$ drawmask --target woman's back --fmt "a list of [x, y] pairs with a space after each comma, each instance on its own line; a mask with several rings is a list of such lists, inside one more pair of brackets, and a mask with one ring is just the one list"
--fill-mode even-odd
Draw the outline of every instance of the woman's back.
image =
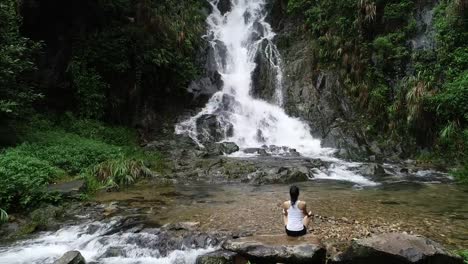
[[303, 203], [302, 201], [298, 201], [292, 205], [290, 201], [289, 203], [289, 207], [287, 210], [287, 215], [288, 219], [287, 226], [286, 226], [288, 230], [293, 231], [299, 231], [303, 230], [304, 226], [303, 221], [304, 216], [303, 211]]

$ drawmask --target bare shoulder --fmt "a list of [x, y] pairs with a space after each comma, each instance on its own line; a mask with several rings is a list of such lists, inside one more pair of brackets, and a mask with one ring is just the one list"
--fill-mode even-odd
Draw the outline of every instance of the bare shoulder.
[[284, 201], [282, 206], [284, 209], [288, 209], [290, 205], [290, 202], [289, 201], [285, 201], [285, 203]]
[[301, 210], [302, 209], [306, 207], [306, 202], [304, 201], [299, 201], [298, 206]]

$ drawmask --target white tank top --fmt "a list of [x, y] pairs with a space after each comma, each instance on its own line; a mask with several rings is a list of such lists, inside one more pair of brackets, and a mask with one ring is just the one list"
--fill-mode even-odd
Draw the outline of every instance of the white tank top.
[[302, 231], [304, 227], [303, 222], [303, 220], [302, 222], [304, 216], [302, 210], [298, 208], [298, 205], [299, 201], [295, 201], [297, 202], [293, 205], [295, 206], [291, 205], [290, 206], [287, 211], [288, 213], [288, 223], [286, 227], [288, 230], [293, 231]]

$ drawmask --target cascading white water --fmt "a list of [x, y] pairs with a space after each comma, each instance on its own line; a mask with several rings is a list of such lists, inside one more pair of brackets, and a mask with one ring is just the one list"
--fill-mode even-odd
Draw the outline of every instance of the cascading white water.
[[[213, 47], [218, 69], [224, 83], [223, 89], [211, 98], [204, 109], [195, 116], [181, 123], [176, 126], [176, 133], [190, 135], [193, 139], [198, 140], [197, 125], [197, 119], [204, 115], [215, 114], [223, 126], [232, 128], [231, 133], [223, 140], [234, 142], [242, 148], [253, 147], [259, 147], [265, 145], [285, 146], [296, 149], [304, 155], [315, 155], [322, 154], [326, 149], [321, 148], [319, 140], [312, 137], [307, 125], [298, 119], [288, 116], [281, 107], [283, 103], [281, 59], [278, 51], [272, 40], [275, 35], [270, 26], [265, 20], [265, 0], [231, 0], [232, 10], [223, 16], [217, 7], [218, 0], [214, 0], [210, 2], [214, 10], [207, 20], [209, 31], [208, 36]], [[251, 94], [252, 86], [252, 74], [256, 67], [255, 58], [258, 52], [262, 52], [275, 72], [275, 91], [272, 103], [259, 99], [253, 98]]]
[[[223, 15], [217, 7], [219, 0], [209, 0], [213, 10], [207, 20], [209, 31], [205, 37], [210, 41], [216, 63], [217, 71], [221, 74], [223, 82], [222, 90], [214, 94], [205, 107], [196, 115], [176, 125], [176, 134], [187, 134], [201, 146], [203, 137], [210, 136], [211, 131], [200, 131], [197, 121], [207, 116], [215, 116], [224, 135], [220, 141], [228, 141], [236, 143], [241, 149], [265, 146], [284, 146], [295, 149], [303, 156], [320, 158], [334, 163], [325, 171], [319, 171], [315, 173], [315, 178], [351, 181], [360, 185], [376, 185], [376, 183], [348, 169], [356, 167], [357, 163], [346, 162], [332, 157], [333, 149], [322, 148], [320, 140], [313, 138], [308, 125], [297, 118], [289, 117], [282, 108], [283, 102], [283, 79], [280, 55], [273, 41], [275, 35], [270, 25], [266, 21], [265, 0], [231, 0], [231, 10]], [[269, 102], [252, 96], [253, 83], [252, 76], [257, 65], [255, 60], [260, 53], [266, 60], [275, 77], [274, 84], [274, 95]]]
[[65, 227], [55, 232], [46, 232], [33, 239], [18, 242], [8, 247], [0, 247], [0, 264], [47, 264], [52, 263], [63, 255], [66, 251], [78, 250], [88, 262], [104, 264], [110, 263], [115, 264], [171, 264], [175, 263], [186, 264], [195, 264], [197, 256], [216, 250], [214, 247], [198, 248], [182, 247], [175, 249], [163, 254], [159, 246], [169, 243], [173, 243], [173, 241], [164, 241], [165, 237], [157, 234], [142, 232], [137, 233], [124, 231], [111, 234], [106, 234], [113, 229], [118, 221], [111, 221], [109, 222], [92, 222], [79, 225]]

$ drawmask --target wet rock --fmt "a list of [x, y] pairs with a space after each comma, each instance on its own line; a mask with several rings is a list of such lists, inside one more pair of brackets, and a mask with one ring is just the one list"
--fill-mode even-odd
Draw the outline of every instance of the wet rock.
[[192, 81], [186, 90], [193, 96], [193, 100], [195, 101], [196, 105], [202, 105], [202, 102], [208, 101], [205, 99], [211, 97], [212, 95], [220, 90], [220, 85], [217, 83], [221, 82], [219, 73], [215, 71], [212, 78], [208, 77], [204, 77], [197, 80]]
[[197, 229], [200, 225], [200, 222], [180, 222], [176, 223], [166, 224], [163, 228], [167, 229], [168, 230], [189, 230], [189, 231]]
[[231, 1], [229, 0], [221, 0], [219, 1], [217, 6], [219, 10], [223, 15], [231, 10]]
[[425, 263], [438, 264], [463, 264], [462, 259], [446, 250], [439, 244], [427, 238], [421, 236], [411, 235], [403, 233], [388, 233], [377, 235], [367, 238], [354, 240], [349, 248], [340, 256], [336, 259], [334, 263], [373, 264], [373, 263], [386, 264], [405, 264], [416, 263], [421, 264]]
[[84, 258], [79, 251], [70, 251], [68, 252], [67, 252], [60, 258], [53, 263], [54, 264], [86, 264], [86, 262]]
[[125, 251], [123, 247], [109, 247], [101, 257], [102, 258], [109, 258], [113, 257], [124, 256], [125, 255]]
[[217, 142], [222, 140], [229, 135], [232, 131], [232, 124], [225, 123], [215, 115], [210, 114], [206, 114], [197, 119], [196, 123], [198, 136], [197, 134], [198, 140], [203, 143]]
[[196, 264], [234, 264], [237, 254], [233, 252], [224, 250], [217, 250], [217, 251], [206, 254], [198, 257], [196, 261]]
[[33, 231], [39, 231], [52, 230], [58, 227], [57, 218], [63, 214], [63, 208], [50, 205], [34, 210], [30, 215], [30, 227], [33, 228]]
[[75, 180], [71, 181], [57, 184], [52, 184], [48, 186], [47, 190], [51, 193], [58, 193], [64, 197], [68, 198], [72, 198], [75, 197], [81, 193], [85, 188], [85, 184], [84, 180]]
[[221, 143], [209, 143], [205, 144], [205, 149], [202, 155], [202, 157], [214, 157], [226, 154], [228, 155], [233, 153], [239, 151], [239, 148], [235, 143], [231, 142], [225, 142]]
[[231, 154], [235, 152], [239, 151], [239, 148], [235, 143], [231, 142], [224, 142], [220, 144], [222, 148], [222, 152], [225, 154]]
[[274, 236], [260, 236], [236, 239], [226, 241], [222, 246], [224, 249], [235, 252], [252, 262], [257, 264], [268, 263], [300, 263], [321, 264], [326, 262], [326, 250], [317, 240], [310, 237], [304, 237], [296, 239], [289, 238], [284, 235], [278, 235]]
[[307, 181], [309, 180], [309, 173], [308, 169], [304, 167], [294, 168], [278, 167], [280, 168], [274, 168], [267, 171], [263, 170], [254, 172], [249, 174], [247, 178], [251, 183], [258, 184], [278, 184], [282, 183], [284, 184], [289, 183], [293, 183]]
[[268, 156], [268, 154], [265, 149], [261, 148], [245, 148], [247, 149], [243, 149], [243, 152], [247, 154], [257, 154], [261, 156]]
[[[277, 86], [276, 69], [271, 62], [277, 59], [274, 54], [271, 54], [272, 58], [267, 57], [265, 51], [269, 43], [265, 38], [259, 46], [255, 59], [256, 66], [252, 74], [252, 87], [251, 92], [252, 96], [256, 98], [260, 98], [267, 101], [274, 102], [275, 100], [275, 87]], [[255, 33], [252, 37], [255, 38], [260, 38], [259, 33]]]
[[385, 175], [386, 174], [385, 170], [382, 165], [375, 163], [368, 163], [370, 164], [365, 164], [361, 169], [361, 171], [364, 175], [373, 176]]

